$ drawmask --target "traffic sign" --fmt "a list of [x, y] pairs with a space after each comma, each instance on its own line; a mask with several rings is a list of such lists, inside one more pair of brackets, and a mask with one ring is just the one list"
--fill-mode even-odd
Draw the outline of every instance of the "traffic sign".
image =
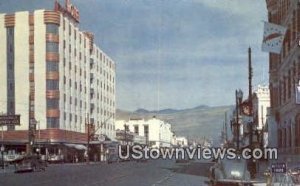
[[20, 125], [20, 115], [0, 115], [0, 126], [13, 125]]
[[286, 173], [287, 168], [286, 167], [286, 163], [273, 163], [271, 166], [272, 172], [275, 173]]

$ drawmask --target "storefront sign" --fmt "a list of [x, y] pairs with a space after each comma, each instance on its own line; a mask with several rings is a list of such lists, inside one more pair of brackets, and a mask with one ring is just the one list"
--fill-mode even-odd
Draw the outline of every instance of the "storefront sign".
[[0, 115], [0, 126], [15, 125], [20, 125], [20, 115]]

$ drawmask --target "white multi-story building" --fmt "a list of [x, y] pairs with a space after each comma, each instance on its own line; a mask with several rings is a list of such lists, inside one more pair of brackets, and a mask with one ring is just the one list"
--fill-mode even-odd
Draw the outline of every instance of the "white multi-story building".
[[187, 138], [182, 136], [178, 136], [177, 138], [176, 136], [176, 145], [182, 147], [187, 147], [188, 146], [188, 142]]
[[171, 147], [171, 146], [173, 139], [173, 133], [171, 130], [171, 124], [167, 123], [154, 117], [153, 118], [148, 120], [140, 119], [131, 119], [127, 121], [123, 120], [117, 120], [116, 123], [116, 129], [125, 130], [129, 130], [129, 131], [141, 136], [145, 136], [146, 138], [146, 144], [150, 146], [151, 147]]
[[8, 127], [4, 135], [4, 141], [25, 144], [28, 140], [28, 128], [37, 120], [39, 124], [39, 135], [35, 135], [36, 142], [61, 143], [73, 143], [82, 144], [86, 143], [87, 119], [97, 129], [96, 133], [104, 134], [113, 139], [115, 138], [115, 62], [94, 43], [93, 33], [81, 31], [79, 27], [79, 15], [78, 10], [66, 0], [66, 7], [62, 6], [56, 2], [54, 10], [36, 10], [32, 12], [24, 11], [11, 14], [0, 14], [0, 87], [1, 91], [0, 98], [0, 112], [10, 114], [21, 114], [21, 125]]
[[270, 92], [268, 86], [264, 86], [258, 85], [258, 87], [254, 94], [253, 99], [253, 103], [254, 115], [256, 118], [257, 124], [257, 128], [258, 130], [262, 130], [266, 122], [267, 116], [267, 110], [270, 106]]

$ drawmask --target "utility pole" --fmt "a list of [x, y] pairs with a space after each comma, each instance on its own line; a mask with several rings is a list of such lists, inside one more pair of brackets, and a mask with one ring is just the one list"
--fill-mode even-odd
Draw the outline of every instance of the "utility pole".
[[[253, 115], [253, 111], [252, 96], [252, 69], [251, 52], [251, 47], [249, 47], [248, 50], [248, 66], [249, 78], [248, 76], [249, 82], [249, 96], [248, 98], [250, 116], [252, 119]], [[251, 148], [253, 144], [253, 121], [250, 121], [250, 131], [249, 142]]]
[[3, 126], [0, 127], [2, 128], [1, 137], [2, 143], [0, 148], [2, 161], [2, 169], [4, 170], [5, 169], [4, 160], [4, 149], [5, 151], [4, 146], [4, 137], [3, 130], [4, 132]]
[[86, 122], [87, 130], [87, 164], [89, 164], [89, 153], [90, 139], [90, 127], [89, 118], [89, 114], [87, 114]]
[[226, 144], [228, 140], [227, 127], [227, 112], [225, 112], [225, 140]]
[[125, 144], [128, 145], [127, 139], [126, 128], [127, 130], [126, 125], [126, 124], [124, 124], [124, 136]]
[[[249, 47], [248, 50], [248, 62], [249, 80], [249, 99], [248, 97], [249, 110], [251, 121], [249, 122], [250, 130], [249, 143], [250, 149], [254, 150], [253, 137], [254, 122], [253, 115], [253, 111], [252, 94], [252, 75], [253, 77], [252, 70], [251, 52], [251, 47]], [[255, 161], [252, 159], [250, 159], [250, 161], [248, 165], [251, 177], [254, 177], [256, 173], [257, 161]]]
[[40, 158], [41, 152], [41, 134], [40, 125], [40, 121], [35, 122], [38, 124], [38, 129], [39, 133], [38, 138], [38, 155]]

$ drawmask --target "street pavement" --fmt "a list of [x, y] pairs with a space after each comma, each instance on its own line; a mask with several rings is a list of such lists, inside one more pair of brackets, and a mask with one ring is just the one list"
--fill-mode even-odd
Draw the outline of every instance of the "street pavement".
[[191, 161], [188, 163], [176, 163], [172, 160], [150, 160], [146, 162], [135, 162], [133, 161], [108, 164], [104, 163], [92, 163], [88, 165], [84, 163], [78, 164], [54, 164], [47, 167], [46, 171], [23, 173], [14, 173], [12, 168], [0, 171], [0, 185], [3, 186], [77, 186], [96, 186], [100, 185], [107, 186], [160, 186], [194, 186], [208, 185], [208, 170], [211, 164], [207, 162], [199, 162]]

